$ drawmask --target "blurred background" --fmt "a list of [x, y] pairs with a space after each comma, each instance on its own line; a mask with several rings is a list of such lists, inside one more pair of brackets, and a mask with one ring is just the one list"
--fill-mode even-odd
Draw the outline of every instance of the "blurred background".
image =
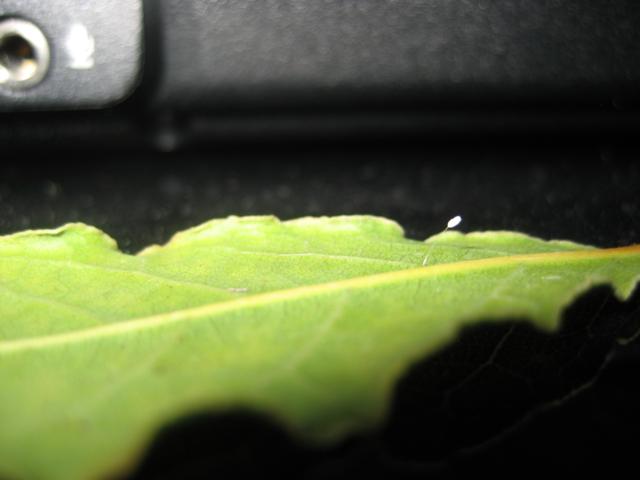
[[[449, 217], [463, 215], [462, 231], [510, 229], [548, 238], [564, 238], [606, 247], [640, 242], [640, 102], [640, 3], [630, 0], [138, 0], [2, 0], [0, 12], [0, 234], [79, 221], [95, 225], [115, 237], [124, 251], [134, 253], [149, 244], [166, 241], [173, 233], [214, 217], [270, 213], [285, 219], [308, 215], [373, 214], [391, 218], [403, 224], [409, 237], [421, 239], [441, 230]], [[582, 299], [567, 321], [567, 332], [557, 341], [519, 326], [504, 362], [533, 382], [532, 392], [521, 394], [517, 382], [497, 376], [491, 368], [459, 395], [464, 401], [450, 418], [442, 415], [434, 380], [444, 368], [452, 386], [470, 374], [454, 367], [461, 356], [483, 365], [505, 332], [487, 328], [465, 333], [460, 345], [417, 367], [400, 384], [390, 421], [378, 432], [354, 438], [326, 452], [304, 448], [266, 420], [242, 413], [224, 416], [202, 413], [163, 430], [133, 478], [209, 478], [212, 473], [273, 472], [307, 478], [344, 478], [355, 474], [400, 478], [444, 477], [506, 469], [564, 473], [611, 472], [634, 464], [631, 438], [639, 436], [640, 347], [637, 341], [614, 349], [615, 337], [631, 335], [640, 321], [638, 293], [627, 307], [618, 305], [604, 289]]]

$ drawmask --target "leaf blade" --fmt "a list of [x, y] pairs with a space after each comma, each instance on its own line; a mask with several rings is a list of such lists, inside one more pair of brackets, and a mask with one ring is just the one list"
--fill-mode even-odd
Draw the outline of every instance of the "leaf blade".
[[[629, 295], [640, 274], [640, 246], [600, 251], [572, 245], [552, 246], [561, 252], [514, 256], [500, 256], [352, 277], [335, 279], [328, 282], [241, 296], [230, 301], [216, 301], [191, 308], [36, 338], [17, 339], [0, 342], [0, 378], [6, 387], [0, 394], [0, 418], [6, 427], [0, 434], [0, 459], [0, 472], [37, 478], [85, 478], [88, 474], [109, 471], [140, 450], [161, 424], [196, 408], [242, 406], [271, 414], [299, 436], [316, 441], [333, 441], [347, 433], [373, 427], [383, 417], [393, 383], [410, 363], [450, 341], [462, 326], [477, 319], [531, 318], [547, 330], [557, 326], [561, 308], [592, 285], [611, 282], [621, 298]], [[33, 384], [44, 390], [46, 402], [29, 396]], [[420, 262], [417, 245], [407, 240], [414, 262]], [[73, 451], [74, 463], [60, 463], [59, 458], [68, 459]], [[556, 294], [547, 294], [550, 281]]]

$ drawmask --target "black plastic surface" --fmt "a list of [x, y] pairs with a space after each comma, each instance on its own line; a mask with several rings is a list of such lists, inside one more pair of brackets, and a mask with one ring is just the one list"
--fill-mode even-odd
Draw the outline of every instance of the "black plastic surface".
[[[20, 93], [0, 91], [0, 109], [60, 109], [64, 111], [43, 113], [0, 114], [0, 143], [21, 149], [78, 146], [86, 148], [153, 148], [172, 151], [185, 146], [218, 146], [220, 142], [341, 139], [422, 138], [438, 141], [460, 135], [478, 138], [507, 133], [523, 136], [535, 134], [582, 137], [633, 138], [640, 131], [638, 109], [640, 78], [640, 28], [640, 3], [630, 0], [529, 0], [407, 1], [305, 0], [157, 0], [82, 2], [82, 8], [72, 8], [78, 0], [47, 2], [7, 0], [0, 5], [0, 12], [28, 10], [33, 19], [44, 18], [45, 33], [58, 40], [75, 15], [85, 15], [96, 23], [98, 46], [108, 48], [95, 55], [101, 69], [74, 79], [61, 70], [60, 54], [55, 53], [53, 73], [38, 87]], [[144, 51], [143, 68], [139, 77], [134, 74], [140, 66], [140, 46], [126, 33], [133, 31], [139, 18], [138, 1], [144, 6], [144, 11]], [[115, 108], [87, 112], [64, 110], [103, 106], [131, 94], [131, 98]]]
[[[632, 0], [517, 0], [470, 0], [458, 3], [447, 0], [366, 0], [294, 0], [103, 0], [99, 1], [57, 0], [47, 2], [7, 0], [0, 3], [0, 16], [15, 15], [33, 20], [41, 26], [53, 46], [52, 72], [38, 87], [20, 92], [0, 90], [0, 110], [38, 109], [43, 110], [105, 107], [121, 100], [135, 89], [142, 66], [142, 2], [144, 6], [144, 29], [145, 43], [143, 81], [136, 93], [148, 111], [203, 111], [312, 109], [403, 106], [417, 107], [474, 105], [493, 108], [497, 105], [582, 105], [627, 108], [638, 104], [640, 89], [640, 62], [636, 61], [640, 45], [640, 4]], [[66, 67], [64, 41], [71, 24], [84, 23], [96, 40], [96, 68], [80, 72]]]
[[367, 0], [156, 0], [145, 4], [157, 38], [153, 43], [159, 69], [153, 80], [157, 87], [154, 106], [184, 110], [272, 107], [288, 107], [369, 104], [383, 105], [420, 102], [435, 103], [548, 102], [602, 104], [623, 104], [639, 97], [640, 65], [636, 58], [640, 47], [640, 4], [632, 0], [472, 0]]
[[[142, 73], [143, 59], [143, 47], [142, 43], [143, 29], [142, 0], [1, 0], [0, 5], [0, 19], [18, 17], [35, 23], [43, 32], [48, 41], [51, 52], [50, 68], [43, 81], [36, 86], [23, 90], [8, 89], [0, 85], [0, 111], [43, 110], [70, 110], [107, 107], [123, 100], [131, 94], [137, 85]], [[85, 63], [78, 68], [69, 50], [69, 36], [74, 26], [86, 29], [86, 33], [93, 39], [93, 54], [83, 54], [84, 43], [76, 38], [72, 45], [79, 49]]]

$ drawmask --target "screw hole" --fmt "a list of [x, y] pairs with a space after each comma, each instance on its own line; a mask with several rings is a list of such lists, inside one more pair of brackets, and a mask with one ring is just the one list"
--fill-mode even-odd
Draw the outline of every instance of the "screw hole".
[[5, 19], [0, 22], [0, 84], [12, 88], [27, 88], [35, 85], [43, 79], [48, 69], [49, 63], [49, 49], [46, 39], [38, 27], [28, 21], [17, 19]]

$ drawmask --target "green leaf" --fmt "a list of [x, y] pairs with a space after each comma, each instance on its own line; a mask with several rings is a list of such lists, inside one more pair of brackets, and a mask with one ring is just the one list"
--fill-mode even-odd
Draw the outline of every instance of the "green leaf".
[[74, 223], [55, 230], [31, 231], [0, 237], [0, 476], [19, 479], [81, 479], [123, 472], [133, 466], [160, 427], [188, 413], [243, 407], [270, 415], [301, 440], [318, 443], [332, 443], [347, 435], [376, 427], [384, 418], [394, 384], [409, 365], [450, 343], [463, 326], [475, 322], [522, 318], [549, 332], [558, 327], [563, 309], [593, 285], [610, 284], [620, 299], [627, 299], [640, 278], [640, 246], [603, 250], [568, 242], [541, 240], [511, 232], [443, 233], [423, 242], [406, 239], [399, 225], [380, 217], [306, 218], [284, 222], [268, 216], [218, 219], [176, 235], [166, 246], [151, 246], [136, 256], [121, 253], [112, 239], [97, 229]]

